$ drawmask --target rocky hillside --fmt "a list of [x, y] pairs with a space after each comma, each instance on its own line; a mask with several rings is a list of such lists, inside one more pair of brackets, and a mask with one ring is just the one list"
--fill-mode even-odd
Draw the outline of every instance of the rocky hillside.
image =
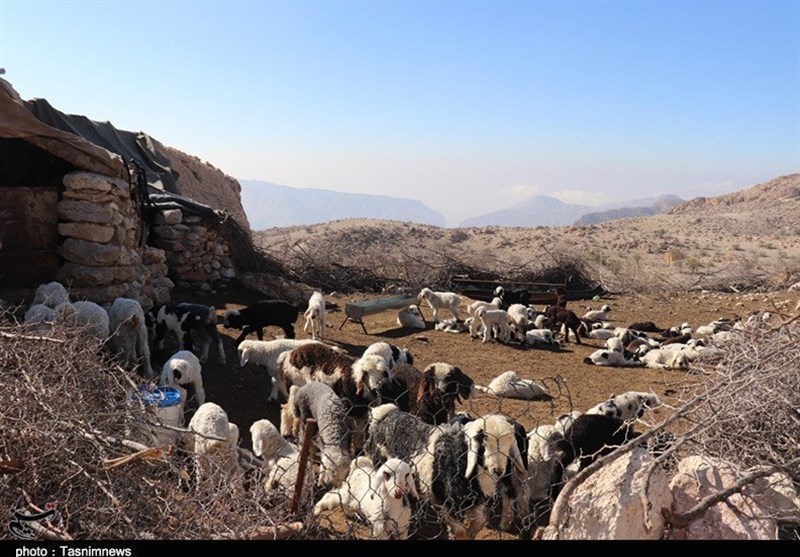
[[685, 202], [684, 200], [677, 196], [669, 194], [651, 198], [636, 200], [622, 207], [615, 207], [600, 211], [585, 214], [573, 223], [576, 226], [585, 226], [622, 218], [644, 217], [667, 212], [674, 207]]
[[592, 208], [584, 205], [565, 203], [553, 197], [538, 195], [515, 207], [494, 212], [466, 219], [460, 223], [460, 227], [489, 226], [511, 226], [515, 227], [552, 226], [560, 226], [569, 225], [584, 214], [592, 210]]
[[309, 268], [335, 263], [334, 267], [349, 266], [403, 282], [433, 281], [460, 268], [478, 269], [493, 276], [507, 276], [568, 261], [581, 261], [596, 278], [615, 291], [669, 290], [691, 288], [738, 288], [765, 285], [782, 287], [800, 280], [800, 175], [792, 175], [735, 194], [689, 202], [666, 214], [610, 221], [595, 225], [529, 228], [488, 226], [452, 229], [375, 220], [345, 220], [304, 227], [276, 228], [256, 234], [256, 242], [301, 275]]

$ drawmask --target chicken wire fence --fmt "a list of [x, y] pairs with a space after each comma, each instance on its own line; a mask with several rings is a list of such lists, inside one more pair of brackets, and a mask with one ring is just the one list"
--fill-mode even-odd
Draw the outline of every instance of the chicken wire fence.
[[[280, 486], [269, 466], [241, 444], [235, 449], [236, 467], [227, 466], [217, 453], [197, 454], [185, 448], [186, 429], [154, 428], [155, 415], [137, 393], [139, 380], [106, 355], [101, 342], [90, 340], [78, 330], [57, 327], [46, 334], [32, 334], [8, 321], [0, 333], [0, 513], [5, 513], [0, 538], [28, 537], [36, 539], [224, 539], [293, 537], [297, 539], [367, 539], [375, 537], [406, 537], [416, 539], [536, 537], [536, 529], [570, 515], [570, 495], [597, 469], [638, 446], [649, 448], [650, 466], [672, 469], [681, 457], [700, 453], [733, 463], [744, 483], [737, 490], [719, 494], [722, 501], [768, 473], [780, 472], [800, 487], [800, 347], [798, 322], [788, 319], [776, 327], [757, 321], [727, 342], [723, 358], [694, 369], [702, 378], [676, 386], [667, 417], [654, 424], [641, 419], [634, 425], [640, 435], [620, 448], [602, 447], [601, 457], [580, 471], [572, 470], [562, 484], [563, 470], [536, 464], [531, 444], [542, 445], [534, 428], [557, 426], [556, 402], [571, 401], [569, 391], [558, 377], [544, 379], [554, 401], [527, 402], [496, 398], [496, 412], [523, 426], [526, 438], [503, 444], [499, 460], [490, 460], [498, 445], [482, 416], [471, 415], [484, 425], [470, 427], [469, 417], [429, 430], [423, 449], [412, 456], [416, 496], [407, 488], [388, 494], [370, 481], [351, 486], [346, 480], [354, 473], [349, 462], [340, 474], [344, 481], [336, 493], [316, 482], [326, 448], [311, 441], [307, 457], [298, 458], [295, 465], [307, 464], [312, 473], [302, 497]], [[368, 435], [364, 447], [370, 458], [358, 460], [370, 474], [388, 457], [386, 446], [371, 447]], [[797, 539], [797, 517], [773, 511], [784, 537]], [[669, 519], [680, 525], [718, 501], [701, 501], [698, 508]], [[314, 509], [327, 494], [335, 498], [331, 509]], [[173, 443], [157, 443], [152, 433], [172, 435]], [[389, 439], [413, 437], [403, 429], [387, 433]], [[523, 456], [525, 468], [514, 467], [514, 457]], [[471, 409], [472, 399], [466, 399], [461, 407]], [[468, 477], [465, 473], [473, 459], [476, 463]], [[557, 504], [550, 498], [560, 491]], [[546, 451], [540, 460], [554, 457]], [[198, 469], [206, 470], [199, 482]]]

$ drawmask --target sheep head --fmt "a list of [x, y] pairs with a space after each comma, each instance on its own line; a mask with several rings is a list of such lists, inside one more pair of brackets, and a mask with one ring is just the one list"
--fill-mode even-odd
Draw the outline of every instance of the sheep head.
[[364, 395], [365, 388], [373, 397], [377, 393], [382, 383], [391, 378], [389, 367], [383, 357], [376, 355], [366, 355], [355, 362], [352, 366], [352, 373], [357, 395]]
[[389, 458], [377, 471], [377, 484], [375, 488], [378, 493], [396, 499], [402, 499], [408, 495], [416, 499], [419, 499], [412, 470], [409, 464], [397, 458]]
[[285, 441], [275, 426], [269, 420], [263, 419], [253, 423], [250, 429], [253, 453], [258, 457], [268, 460], [275, 457]]
[[224, 315], [224, 328], [232, 328], [241, 329], [243, 325], [242, 320], [241, 313], [237, 310], [229, 310]]
[[488, 497], [493, 493], [497, 482], [505, 473], [510, 459], [514, 466], [520, 474], [526, 474], [526, 468], [516, 440], [514, 424], [505, 416], [498, 414], [492, 414], [469, 422], [464, 428], [464, 434], [468, 443], [467, 465], [465, 471], [465, 477], [470, 478], [477, 473], [479, 485], [484, 494]]

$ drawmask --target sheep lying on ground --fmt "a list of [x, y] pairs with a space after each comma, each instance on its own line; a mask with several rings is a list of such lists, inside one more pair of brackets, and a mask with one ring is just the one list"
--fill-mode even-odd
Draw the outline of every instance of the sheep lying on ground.
[[600, 310], [589, 310], [583, 315], [582, 319], [592, 321], [604, 321], [608, 319], [608, 316], [611, 311], [611, 307], [607, 305], [603, 305]]
[[198, 358], [191, 351], [181, 350], [172, 355], [163, 366], [159, 384], [166, 386], [172, 386], [179, 385], [183, 386], [191, 384], [193, 386], [195, 395], [198, 405], [205, 404], [205, 395], [201, 371], [201, 364]]
[[55, 321], [56, 317], [53, 309], [41, 303], [37, 303], [30, 306], [27, 310], [24, 316], [24, 322], [26, 330], [33, 332], [48, 332], [52, 329], [52, 325]]
[[461, 302], [461, 298], [458, 294], [451, 292], [432, 291], [430, 288], [424, 287], [418, 295], [418, 302], [426, 301], [433, 311], [433, 319], [434, 323], [439, 322], [439, 309], [447, 308], [458, 321], [459, 319], [459, 307]]
[[[299, 463], [300, 451], [298, 447], [285, 439], [271, 422], [264, 418], [253, 423], [250, 429], [253, 452], [256, 456], [263, 459], [267, 478], [264, 483], [264, 490], [268, 492], [274, 490], [282, 490], [288, 495], [294, 491], [299, 471]], [[309, 497], [313, 483], [313, 471], [309, 465], [306, 470], [301, 496], [304, 500]]]
[[271, 388], [268, 401], [277, 400], [279, 395], [285, 400], [288, 396], [288, 392], [285, 387], [281, 376], [278, 362], [280, 355], [302, 345], [319, 342], [309, 339], [276, 339], [271, 341], [243, 340], [238, 346], [238, 351], [240, 367], [244, 367], [247, 363], [253, 363], [262, 366], [267, 370], [271, 383]]
[[239, 473], [237, 448], [239, 437], [239, 430], [236, 424], [229, 422], [226, 412], [215, 403], [207, 402], [199, 407], [189, 423], [189, 429], [201, 435], [188, 434], [186, 438], [187, 449], [195, 453], [195, 472], [197, 483], [202, 484], [208, 481], [219, 480], [231, 475]]
[[598, 414], [617, 418], [626, 422], [643, 416], [646, 410], [656, 408], [662, 405], [660, 398], [654, 393], [629, 391], [618, 395], [613, 395], [608, 400], [593, 407], [586, 412], [586, 414]]
[[413, 365], [414, 359], [410, 350], [393, 345], [386, 342], [376, 342], [367, 347], [362, 356], [375, 355], [381, 356], [386, 362], [390, 370], [399, 364], [406, 364]]
[[127, 365], [131, 367], [135, 366], [137, 362], [141, 364], [147, 377], [153, 377], [153, 372], [150, 361], [150, 354], [146, 324], [145, 315], [138, 301], [127, 298], [116, 298], [108, 312], [111, 350], [122, 356]]
[[519, 378], [515, 371], [506, 371], [491, 381], [488, 386], [475, 385], [475, 390], [491, 394], [498, 397], [527, 400], [553, 400], [545, 388], [532, 380]]
[[325, 510], [332, 510], [340, 507], [348, 517], [359, 513], [373, 525], [371, 539], [388, 539], [392, 537], [407, 539], [412, 512], [409, 497], [418, 498], [411, 466], [398, 458], [390, 458], [376, 469], [369, 457], [361, 456], [352, 462], [350, 472], [343, 485], [337, 489], [326, 493], [314, 508], [314, 514], [318, 515]]
[[308, 303], [308, 307], [304, 313], [305, 321], [303, 331], [307, 332], [311, 331], [312, 339], [317, 340], [324, 340], [325, 330], [327, 324], [325, 302], [322, 292], [316, 290], [311, 296]]
[[553, 349], [560, 348], [560, 344], [555, 339], [553, 333], [550, 329], [545, 328], [541, 329], [532, 329], [525, 332], [525, 344], [537, 348], [546, 348]]
[[263, 340], [263, 329], [268, 326], [277, 326], [283, 329], [286, 337], [290, 339], [295, 338], [294, 324], [298, 317], [300, 309], [286, 301], [278, 300], [262, 300], [240, 310], [226, 311], [224, 318], [224, 327], [238, 329], [243, 331], [235, 341], [237, 346], [248, 334], [255, 332], [259, 340]]
[[464, 322], [459, 321], [455, 318], [451, 317], [452, 318], [445, 319], [435, 324], [434, 330], [452, 333], [461, 333], [472, 329], [475, 319], [469, 316]]
[[102, 307], [95, 303], [87, 301], [78, 301], [73, 303], [65, 303], [58, 306], [55, 311], [55, 316], [56, 322], [67, 324], [74, 327], [79, 327], [83, 333], [91, 336], [99, 340], [104, 341], [108, 338], [110, 333], [109, 326], [109, 317], [107, 311]]
[[582, 361], [586, 364], [599, 366], [618, 367], [641, 367], [644, 365], [641, 361], [634, 359], [626, 359], [623, 353], [615, 350], [599, 349], [594, 352]]
[[65, 287], [59, 282], [54, 281], [49, 283], [39, 285], [36, 290], [33, 298], [32, 305], [42, 304], [53, 309], [64, 303], [69, 303], [69, 295]]
[[649, 351], [640, 358], [645, 367], [657, 369], [689, 369], [689, 359], [683, 350], [655, 349]]
[[297, 431], [297, 439], [303, 439], [306, 420], [312, 418], [316, 421], [318, 430], [317, 439], [321, 464], [321, 469], [318, 480], [318, 484], [338, 486], [346, 478], [351, 460], [350, 445], [350, 432], [347, 425], [347, 411], [344, 403], [329, 386], [316, 380], [301, 387], [291, 387], [294, 392], [290, 394], [291, 408], [294, 421], [293, 430]]
[[411, 305], [406, 308], [400, 310], [397, 315], [397, 324], [402, 327], [416, 329], [425, 329], [426, 325], [423, 317], [417, 305]]

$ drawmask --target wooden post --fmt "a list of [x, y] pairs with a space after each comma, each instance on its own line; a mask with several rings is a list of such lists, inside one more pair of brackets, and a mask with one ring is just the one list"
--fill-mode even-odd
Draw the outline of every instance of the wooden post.
[[312, 438], [316, 435], [316, 420], [309, 418], [306, 423], [298, 466], [298, 473], [292, 500], [291, 502], [290, 511], [293, 516], [297, 515], [306, 472], [306, 468], [309, 455], [310, 447]]

